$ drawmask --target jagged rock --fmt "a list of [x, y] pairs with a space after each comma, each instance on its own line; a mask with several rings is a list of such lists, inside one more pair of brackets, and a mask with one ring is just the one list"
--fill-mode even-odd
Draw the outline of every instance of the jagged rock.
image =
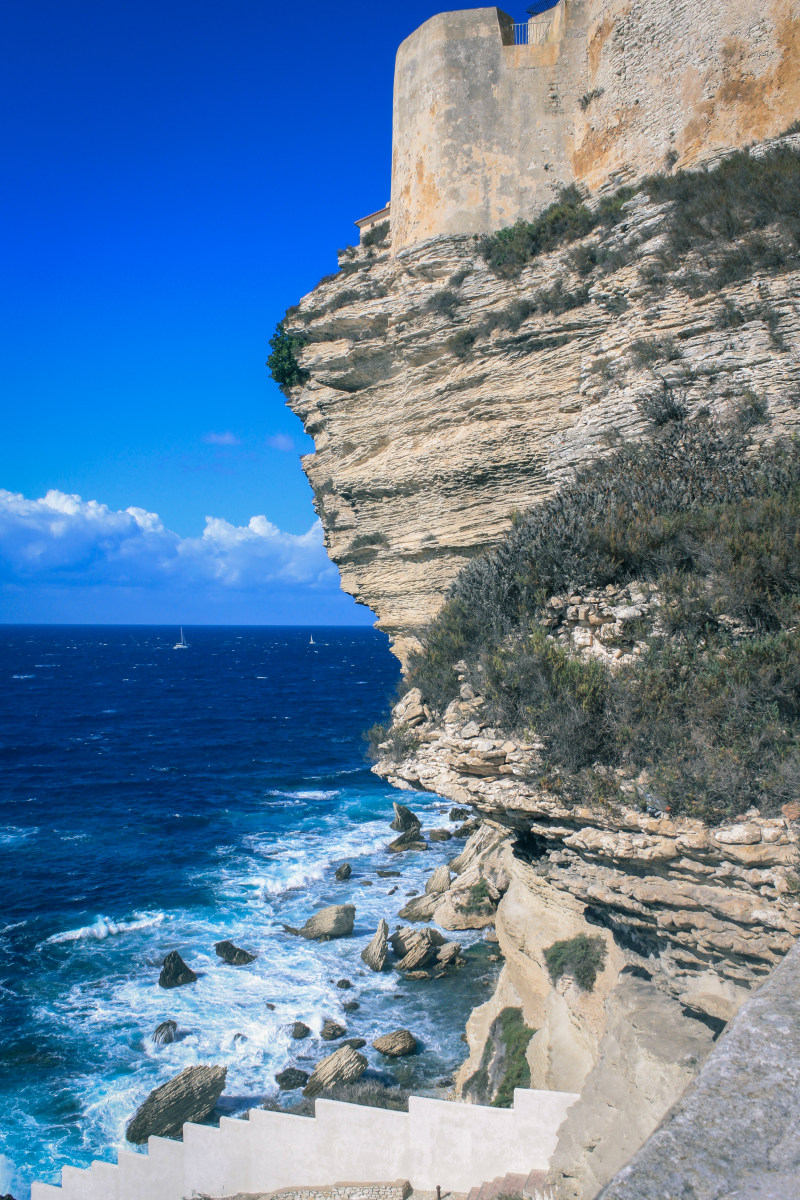
[[350, 980], [346, 978], [342, 978], [337, 981], [336, 985], [338, 989], [343, 990], [347, 990], [352, 988], [352, 984]]
[[168, 989], [196, 982], [198, 977], [186, 964], [177, 951], [170, 951], [165, 958], [158, 982], [161, 987]]
[[449, 830], [443, 828], [441, 829], [436, 829], [429, 832], [428, 837], [431, 842], [443, 842], [451, 839], [453, 835]]
[[309, 1079], [309, 1074], [301, 1069], [293, 1067], [289, 1067], [280, 1072], [275, 1075], [275, 1079], [278, 1085], [281, 1090], [294, 1090], [300, 1087], [305, 1087]]
[[431, 920], [441, 899], [440, 894], [425, 894], [420, 896], [416, 896], [401, 908], [398, 915], [402, 919], [416, 922]]
[[436, 960], [437, 964], [444, 967], [463, 964], [462, 948], [459, 942], [447, 942], [438, 949], [436, 956]]
[[406, 972], [405, 976], [406, 980], [416, 981], [429, 980], [431, 977], [429, 972], [424, 970], [414, 970], [412, 971]]
[[150, 1136], [179, 1137], [186, 1122], [200, 1122], [210, 1115], [225, 1087], [227, 1068], [222, 1066], [190, 1066], [165, 1084], [154, 1089], [140, 1107], [126, 1129], [126, 1140], [135, 1144], [143, 1144]]
[[353, 1038], [345, 1039], [342, 1043], [343, 1046], [348, 1046], [357, 1050], [366, 1045], [366, 1042], [364, 1038], [355, 1037]]
[[283, 928], [290, 933], [311, 940], [325, 941], [350, 935], [353, 930], [356, 908], [351, 904], [328, 906], [320, 910], [307, 920], [302, 928], [298, 929], [284, 924]]
[[345, 1035], [347, 1029], [330, 1018], [326, 1018], [321, 1031], [320, 1036], [323, 1040], [330, 1041], [337, 1040]]
[[470, 820], [459, 826], [453, 832], [453, 837], [459, 839], [468, 838], [480, 829], [480, 821], [476, 819]]
[[445, 941], [444, 937], [435, 929], [415, 930], [408, 926], [401, 926], [392, 933], [389, 939], [393, 953], [399, 958], [404, 958], [421, 940], [436, 947], [443, 945]]
[[342, 1008], [346, 1013], [358, 1010], [360, 1007], [359, 1001], [354, 1000], [343, 1002]]
[[311, 1031], [310, 1027], [302, 1021], [295, 1021], [293, 1025], [291, 1036], [295, 1039], [299, 1040], [307, 1038], [310, 1035]]
[[376, 874], [382, 878], [395, 878], [401, 875], [401, 871], [386, 869], [377, 869]]
[[375, 934], [368, 945], [361, 953], [361, 958], [370, 969], [376, 972], [382, 971], [386, 961], [388, 950], [388, 925], [385, 919], [381, 919], [379, 923]]
[[166, 1045], [174, 1042], [177, 1029], [177, 1024], [174, 1020], [168, 1019], [158, 1025], [152, 1035], [152, 1042], [159, 1045]]
[[453, 807], [449, 813], [449, 819], [454, 822], [457, 821], [463, 822], [469, 820], [471, 814], [469, 809], [458, 807]]
[[403, 956], [396, 965], [398, 971], [408, 971], [423, 967], [435, 958], [438, 947], [442, 945], [444, 940], [437, 930], [425, 929], [418, 931], [414, 931], [408, 936], [393, 935], [392, 944], [396, 954], [403, 952]]
[[228, 940], [224, 940], [215, 944], [215, 951], [217, 955], [227, 963], [234, 965], [246, 965], [256, 960], [257, 955], [244, 950], [234, 945], [234, 943]]
[[352, 871], [351, 863], [347, 862], [337, 868], [335, 872], [335, 879], [338, 881], [346, 881], [351, 877]]
[[399, 853], [410, 851], [424, 851], [429, 849], [427, 842], [412, 831], [403, 834], [392, 842], [388, 844], [387, 849], [392, 852]]
[[418, 833], [421, 828], [421, 823], [419, 818], [406, 806], [393, 801], [393, 806], [395, 814], [394, 820], [390, 823], [390, 828], [400, 833], [405, 834], [411, 832]]
[[431, 874], [426, 883], [425, 888], [425, 892], [429, 894], [442, 894], [449, 889], [451, 881], [451, 875], [449, 867], [446, 864], [442, 864]]
[[350, 1045], [342, 1045], [333, 1053], [324, 1059], [317, 1065], [304, 1089], [303, 1095], [312, 1098], [329, 1089], [336, 1084], [353, 1082], [363, 1074], [368, 1064], [367, 1059]]
[[417, 1041], [410, 1031], [403, 1029], [399, 1029], [391, 1033], [378, 1038], [372, 1043], [373, 1047], [381, 1053], [389, 1057], [400, 1057], [414, 1054], [417, 1049]]

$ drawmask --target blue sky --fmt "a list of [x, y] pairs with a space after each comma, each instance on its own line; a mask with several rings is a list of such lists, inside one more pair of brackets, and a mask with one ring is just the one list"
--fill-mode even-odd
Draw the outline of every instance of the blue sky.
[[355, 240], [354, 219], [383, 205], [389, 197], [393, 63], [399, 41], [443, 6], [434, 0], [396, 5], [307, 3], [302, 9], [254, 0], [5, 0], [0, 48], [0, 154], [5, 181], [1, 191], [0, 376], [3, 394], [0, 487], [0, 621], [370, 621], [372, 616], [338, 591], [338, 574], [327, 565], [299, 455], [314, 448], [263, 367], [270, 336], [282, 312], [335, 266], [335, 248]]

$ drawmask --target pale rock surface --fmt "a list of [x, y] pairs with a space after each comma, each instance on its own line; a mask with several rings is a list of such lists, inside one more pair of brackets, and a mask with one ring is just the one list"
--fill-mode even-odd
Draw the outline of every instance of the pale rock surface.
[[361, 957], [365, 964], [374, 972], [382, 972], [388, 953], [388, 925], [385, 919], [381, 919], [379, 923], [375, 934], [368, 945], [361, 953]]
[[225, 1086], [227, 1068], [222, 1066], [189, 1066], [166, 1083], [154, 1089], [140, 1107], [126, 1129], [126, 1140], [135, 1144], [144, 1144], [150, 1136], [179, 1137], [185, 1123], [202, 1121], [212, 1112]]
[[391, 1033], [380, 1037], [373, 1041], [372, 1046], [381, 1053], [389, 1057], [404, 1057], [415, 1053], [417, 1049], [417, 1043], [415, 1038], [407, 1029], [399, 1029]]
[[[404, 662], [459, 569], [476, 554], [495, 545], [510, 526], [512, 514], [542, 501], [575, 468], [605, 454], [621, 438], [638, 438], [648, 429], [637, 402], [654, 392], [653, 367], [639, 363], [629, 349], [639, 340], [674, 344], [679, 357], [658, 364], [658, 374], [686, 398], [690, 412], [704, 404], [721, 413], [747, 391], [768, 399], [771, 424], [758, 430], [759, 438], [799, 429], [800, 315], [793, 300], [800, 288], [798, 273], [758, 276], [697, 298], [668, 285], [654, 298], [638, 271], [658, 249], [666, 209], [637, 194], [607, 243], [610, 249], [637, 247], [633, 260], [615, 272], [590, 281], [588, 303], [565, 312], [516, 317], [520, 303], [561, 282], [569, 290], [585, 283], [570, 264], [576, 243], [537, 258], [516, 277], [496, 277], [482, 259], [471, 236], [440, 237], [399, 253], [358, 251], [342, 272], [320, 284], [287, 319], [290, 332], [308, 340], [299, 357], [308, 381], [291, 390], [289, 402], [315, 440], [315, 453], [303, 458], [331, 557], [340, 570], [343, 588], [374, 610]], [[746, 312], [772, 311], [787, 349], [778, 353], [766, 322], [756, 315], [737, 328], [716, 328], [717, 315], [726, 301]], [[395, 713], [396, 723], [417, 732], [425, 720], [422, 696], [409, 694]], [[437, 307], [437, 296], [446, 291], [456, 296], [452, 306]], [[456, 337], [475, 340], [466, 353], [457, 352]], [[800, 135], [782, 140], [800, 146]], [[617, 78], [607, 100], [613, 106]]]
[[368, 1063], [366, 1058], [351, 1046], [343, 1045], [318, 1063], [303, 1091], [304, 1096], [312, 1098], [338, 1083], [349, 1083], [359, 1078], [367, 1068]]
[[282, 926], [286, 931], [310, 940], [329, 940], [350, 935], [353, 931], [356, 908], [351, 904], [327, 906], [321, 909], [306, 921], [302, 928], [298, 929], [287, 925]]

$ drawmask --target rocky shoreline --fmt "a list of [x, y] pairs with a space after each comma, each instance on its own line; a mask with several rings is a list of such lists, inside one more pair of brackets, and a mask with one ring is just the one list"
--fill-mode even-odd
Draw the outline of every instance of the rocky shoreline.
[[[434, 927], [415, 928], [413, 923], [430, 921], [431, 911], [453, 887], [460, 873], [470, 873], [477, 855], [486, 862], [486, 837], [476, 831], [476, 823], [463, 822], [467, 810], [454, 807], [450, 812], [450, 826], [423, 832], [420, 818], [407, 806], [395, 802], [391, 830], [397, 835], [386, 847], [401, 867], [405, 852], [428, 850], [430, 842], [468, 839], [461, 853], [448, 864], [442, 863], [432, 870], [423, 893], [412, 890], [398, 917], [413, 924], [398, 924], [391, 933], [386, 917], [380, 919], [374, 935], [363, 947], [359, 956], [370, 974], [396, 973], [399, 980], [416, 983], [445, 980], [474, 956], [458, 940], [448, 940]], [[315, 1099], [322, 1096], [387, 1107], [407, 1108], [408, 1091], [390, 1073], [375, 1070], [360, 1051], [367, 1044], [365, 1038], [349, 1036], [347, 1026], [328, 1016], [315, 1038], [309, 1025], [297, 1018], [290, 1029], [293, 1043], [304, 1048], [302, 1054], [291, 1053], [274, 1078], [278, 1088], [277, 1098], [268, 1098], [263, 1106], [300, 1115], [313, 1115]], [[177, 1137], [184, 1122], [204, 1122], [212, 1118], [225, 1086], [226, 1068], [220, 1065], [192, 1065], [152, 1091], [127, 1124], [127, 1141], [142, 1143], [150, 1136]], [[311, 941], [322, 942], [353, 938], [357, 907], [352, 901], [318, 908], [300, 927], [283, 924], [284, 933]], [[424, 1047], [410, 1029], [395, 1028], [372, 1040], [371, 1045], [386, 1064], [424, 1054]], [[470, 902], [467, 890], [466, 901], [438, 922], [447, 930], [480, 930], [491, 924], [482, 901]], [[166, 989], [192, 986], [199, 977], [174, 949], [165, 957], [157, 983]], [[220, 960], [241, 971], [259, 956], [225, 939], [214, 944]], [[180, 1036], [176, 1020], [163, 1020], [150, 1036], [155, 1045], [168, 1046]], [[332, 872], [336, 882], [347, 884], [353, 875], [351, 862], [342, 862]], [[439, 1078], [433, 1094], [452, 1095], [453, 1078]], [[376, 868], [378, 877], [402, 881], [402, 869]], [[353, 988], [350, 978], [330, 982], [345, 994]], [[357, 1000], [343, 1001], [344, 1013], [355, 1013], [361, 1007]], [[315, 1060], [327, 1042], [334, 1049], [322, 1058]], [[489, 954], [489, 962], [497, 963], [498, 954]], [[386, 895], [398, 891], [395, 884]]]
[[[493, 998], [473, 1011], [466, 1032], [471, 1053], [457, 1075], [455, 1095], [476, 1100], [475, 1080], [493, 1076], [505, 1053], [504, 1015], [519, 1010], [526, 1029], [535, 1030], [523, 1049], [531, 1086], [581, 1092], [562, 1129], [549, 1180], [560, 1200], [589, 1200], [642, 1144], [693, 1079], [721, 1031], [800, 936], [800, 806], [788, 803], [779, 817], [763, 817], [755, 808], [719, 827], [668, 815], [645, 803], [632, 787], [630, 805], [573, 806], [540, 787], [537, 774], [540, 747], [489, 727], [482, 717], [483, 701], [467, 683], [437, 722], [414, 688], [398, 704], [375, 771], [397, 787], [433, 792], [476, 813], [481, 823], [468, 842], [455, 879], [444, 890], [414, 901], [416, 919], [429, 919], [448, 929], [467, 905], [480, 901], [480, 919], [495, 924], [503, 966]], [[556, 614], [568, 638], [579, 643], [602, 599], [595, 597], [595, 607], [563, 604]], [[599, 954], [590, 985], [581, 986], [568, 954], [580, 945]], [[595, 627], [625, 620], [625, 614], [600, 612]], [[567, 970], [553, 972], [554, 952], [567, 956]]]

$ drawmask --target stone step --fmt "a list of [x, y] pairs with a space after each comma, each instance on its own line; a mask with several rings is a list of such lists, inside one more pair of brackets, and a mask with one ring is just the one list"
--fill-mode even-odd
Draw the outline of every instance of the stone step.
[[533, 1197], [544, 1190], [545, 1183], [547, 1172], [542, 1170], [532, 1170], [528, 1175], [521, 1189], [524, 1200]]

